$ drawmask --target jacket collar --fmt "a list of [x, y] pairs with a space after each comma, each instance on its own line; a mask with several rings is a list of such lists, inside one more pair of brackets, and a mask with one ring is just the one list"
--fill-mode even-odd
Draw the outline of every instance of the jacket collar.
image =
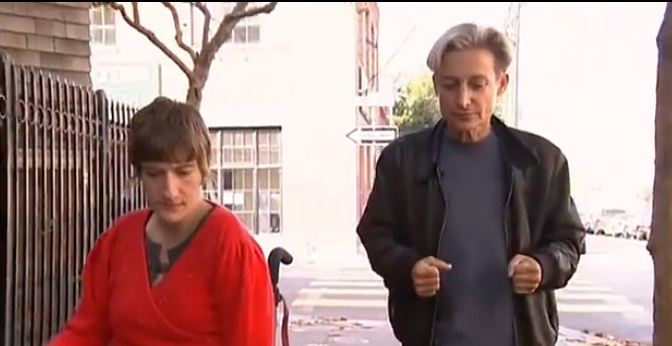
[[[522, 139], [519, 131], [509, 127], [496, 117], [494, 115], [491, 119], [492, 129], [498, 137], [502, 146], [502, 150], [506, 161], [510, 166], [524, 170], [532, 166], [539, 164], [540, 160], [531, 146]], [[419, 169], [417, 178], [424, 180], [436, 173], [439, 161], [441, 142], [445, 134], [445, 129], [446, 125], [445, 120], [441, 119], [430, 131], [430, 134], [427, 138], [426, 147], [431, 149], [425, 152], [432, 154], [426, 156], [423, 167]]]

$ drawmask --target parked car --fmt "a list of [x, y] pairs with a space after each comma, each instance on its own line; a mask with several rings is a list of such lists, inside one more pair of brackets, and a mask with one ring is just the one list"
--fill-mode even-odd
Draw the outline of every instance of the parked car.
[[593, 224], [594, 234], [599, 235], [608, 236], [612, 236], [616, 233], [615, 232], [612, 225], [605, 219], [597, 219]]
[[633, 237], [633, 233], [634, 229], [633, 227], [626, 224], [622, 223], [619, 222], [618, 224], [614, 225], [614, 235], [616, 238], [620, 238], [629, 239]]
[[649, 237], [650, 233], [650, 226], [639, 225], [637, 226], [636, 226], [633, 232], [633, 239], [635, 239], [643, 241], [647, 241]]
[[595, 229], [593, 227], [593, 223], [589, 221], [584, 223], [584, 227], [587, 234], [595, 234]]

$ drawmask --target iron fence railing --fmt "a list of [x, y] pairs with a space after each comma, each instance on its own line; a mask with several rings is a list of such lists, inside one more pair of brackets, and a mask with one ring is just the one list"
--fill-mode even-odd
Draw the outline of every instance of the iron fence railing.
[[0, 301], [4, 315], [0, 314], [4, 327], [2, 338], [4, 345], [21, 346], [42, 346], [62, 325], [72, 311], [81, 290], [80, 276], [86, 256], [95, 240], [114, 219], [126, 211], [141, 206], [143, 198], [139, 188], [129, 184], [131, 171], [126, 149], [127, 124], [135, 108], [106, 99], [104, 92], [77, 85], [37, 69], [14, 64], [5, 54], [0, 54], [0, 231], [0, 258], [6, 263], [0, 263], [1, 277], [6, 279], [0, 285], [5, 298]]

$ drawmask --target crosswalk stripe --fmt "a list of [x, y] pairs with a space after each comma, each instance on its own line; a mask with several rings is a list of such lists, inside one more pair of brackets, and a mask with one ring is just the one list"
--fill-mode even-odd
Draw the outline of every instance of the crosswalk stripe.
[[[292, 306], [299, 307], [327, 307], [331, 308], [335, 307], [350, 308], [383, 308], [387, 307], [387, 300], [355, 299], [307, 299], [299, 298], [292, 303]], [[643, 312], [643, 308], [629, 303], [617, 304], [570, 304], [559, 302], [557, 311], [567, 313], [616, 313]]]
[[589, 280], [578, 278], [572, 278], [569, 283], [569, 285], [578, 285], [582, 286], [587, 285], [593, 285], [594, 283]]
[[[370, 280], [312, 281], [308, 287], [300, 290], [298, 298], [292, 302], [291, 306], [305, 308], [387, 308], [387, 292], [381, 280], [375, 278]], [[558, 310], [562, 313], [644, 313], [644, 308], [629, 302], [625, 297], [610, 293], [609, 288], [592, 285], [587, 281], [573, 280], [568, 287], [556, 291], [556, 297], [558, 301]], [[600, 301], [600, 303], [587, 303], [590, 301]]]
[[297, 298], [292, 304], [293, 307], [332, 307], [355, 308], [383, 308], [387, 307], [387, 300], [381, 300], [345, 299], [311, 299]]
[[617, 301], [623, 300], [617, 295], [611, 294], [589, 293], [570, 293], [556, 292], [556, 299], [561, 300], [597, 300], [610, 301], [619, 300]]
[[605, 287], [595, 286], [585, 286], [581, 287], [573, 286], [568, 286], [568, 287], [558, 290], [556, 290], [556, 295], [559, 294], [575, 292], [611, 292], [611, 289]]
[[[346, 287], [351, 288], [355, 287], [368, 288], [377, 288], [384, 287], [382, 281], [376, 281], [368, 280], [366, 281], [314, 281], [309, 284], [309, 286], [314, 287]], [[611, 290], [609, 288], [591, 285], [571, 285], [557, 291], [558, 292], [569, 291], [573, 291], [578, 290], [578, 291], [601, 292], [607, 292]]]
[[314, 287], [382, 287], [383, 285], [381, 281], [314, 281], [309, 284], [309, 286]]
[[[314, 296], [331, 295], [367, 296], [376, 296], [387, 297], [388, 293], [387, 289], [382, 288], [378, 289], [374, 288], [341, 288], [319, 287], [314, 288], [306, 288], [301, 290], [301, 294], [309, 294]], [[619, 296], [607, 293], [594, 293], [590, 292], [584, 293], [577, 293], [565, 291], [558, 291], [556, 294], [556, 298], [570, 300], [608, 300], [614, 297], [618, 297]]]
[[[363, 288], [340, 288], [319, 287], [315, 288], [306, 288], [301, 290], [300, 293], [313, 296], [334, 295], [363, 296], [376, 296], [387, 297], [388, 293], [387, 289]], [[621, 297], [617, 295], [605, 293], [593, 293], [589, 292], [585, 293], [575, 293], [564, 291], [559, 291], [555, 293], [557, 299], [568, 300], [613, 300], [614, 297]]]
[[[332, 308], [387, 308], [387, 300], [355, 299], [309, 299], [299, 298], [292, 303], [292, 307], [309, 307], [313, 308], [317, 307]], [[562, 313], [619, 313], [644, 312], [644, 308], [629, 303], [619, 304], [570, 304], [558, 302], [558, 311]]]
[[387, 296], [388, 294], [387, 289], [364, 288], [360, 289], [348, 288], [339, 288], [319, 287], [317, 288], [306, 288], [300, 291], [303, 293], [307, 293], [321, 295], [335, 295], [374, 296]]
[[617, 313], [640, 312], [644, 310], [642, 307], [628, 303], [620, 304], [569, 304], [558, 302], [558, 311], [565, 313]]

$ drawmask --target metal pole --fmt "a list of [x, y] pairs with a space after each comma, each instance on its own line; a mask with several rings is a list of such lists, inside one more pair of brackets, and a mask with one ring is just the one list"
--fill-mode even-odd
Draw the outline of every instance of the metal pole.
[[521, 34], [521, 13], [522, 3], [517, 1], [516, 6], [515, 33], [516, 37], [515, 58], [515, 73], [514, 77], [515, 81], [514, 88], [514, 126], [518, 127], [520, 124], [519, 94], [520, 76], [520, 56]]
[[[193, 47], [194, 46], [196, 41], [194, 28], [195, 18], [195, 10], [194, 8], [195, 6], [193, 2], [190, 2], [190, 23], [189, 27], [190, 35], [190, 43]], [[208, 24], [204, 23], [204, 26]], [[202, 46], [203, 42], [201, 42]], [[204, 20], [205, 21], [205, 17]]]

